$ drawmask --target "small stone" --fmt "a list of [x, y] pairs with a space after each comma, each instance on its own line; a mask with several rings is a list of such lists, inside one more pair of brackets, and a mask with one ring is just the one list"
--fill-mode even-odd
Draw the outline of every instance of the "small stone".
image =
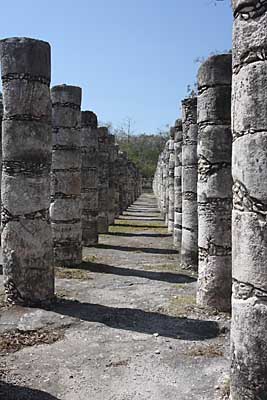
[[157, 350], [156, 349], [155, 354], [160, 354], [160, 350]]
[[159, 335], [159, 333], [154, 333], [153, 335], [154, 337], [158, 337]]

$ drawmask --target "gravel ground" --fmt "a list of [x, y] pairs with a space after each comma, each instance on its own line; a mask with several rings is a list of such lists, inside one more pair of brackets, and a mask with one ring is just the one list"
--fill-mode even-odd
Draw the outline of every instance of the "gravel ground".
[[195, 305], [196, 276], [189, 271], [180, 270], [178, 253], [172, 248], [172, 238], [167, 232], [156, 206], [155, 198], [150, 194], [144, 194], [111, 226], [109, 235], [101, 235], [99, 246], [84, 249], [84, 262], [77, 268], [58, 268], [56, 272], [57, 301], [49, 310], [15, 307], [7, 308], [0, 305], [0, 399], [7, 400], [92, 400], [207, 400], [223, 398], [228, 389], [228, 378], [229, 316], [200, 309]]

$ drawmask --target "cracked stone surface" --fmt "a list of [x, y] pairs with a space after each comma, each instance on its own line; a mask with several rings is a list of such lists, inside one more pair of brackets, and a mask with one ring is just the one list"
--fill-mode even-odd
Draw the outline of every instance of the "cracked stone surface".
[[228, 339], [229, 319], [223, 314], [210, 314], [195, 305], [196, 274], [177, 268], [177, 253], [172, 246], [172, 238], [164, 225], [152, 194], [143, 194], [109, 229], [109, 234], [101, 235], [98, 246], [83, 249], [83, 264], [76, 268], [88, 274], [87, 279], [83, 274], [81, 279], [56, 279], [56, 288], [59, 300], [50, 310], [14, 307], [8, 309], [0, 308], [0, 334], [17, 329], [28, 331], [46, 328], [52, 332], [63, 329], [65, 333], [64, 338], [53, 343], [29, 346], [13, 353], [2, 353], [0, 359], [0, 398], [7, 400], [13, 399], [64, 400], [85, 400], [93, 398], [97, 400], [201, 400], [219, 399], [219, 386], [228, 372]]

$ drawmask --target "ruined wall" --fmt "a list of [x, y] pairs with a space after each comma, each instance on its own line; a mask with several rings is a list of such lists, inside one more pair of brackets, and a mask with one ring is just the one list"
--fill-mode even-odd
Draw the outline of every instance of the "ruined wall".
[[7, 302], [16, 304], [35, 305], [50, 301], [54, 295], [54, 273], [52, 257], [52, 238], [49, 217], [50, 190], [51, 146], [52, 135], [51, 125], [50, 76], [51, 72], [50, 57], [50, 45], [42, 41], [25, 38], [11, 38], [1, 41], [1, 66], [4, 110], [2, 127], [3, 129], [2, 146], [3, 155], [2, 174], [2, 242], [4, 283]]
[[182, 101], [182, 116], [183, 132], [182, 155], [182, 235], [181, 258], [182, 267], [188, 268], [189, 267], [195, 270], [197, 269], [198, 261], [198, 226], [197, 203], [197, 138], [198, 134], [197, 119], [197, 100], [196, 96]]
[[51, 183], [51, 203], [50, 210], [53, 238], [55, 264], [64, 266], [81, 264], [82, 258], [81, 198], [81, 114], [80, 110], [81, 98], [81, 88], [75, 86], [63, 85], [58, 85], [51, 89], [52, 109], [53, 141]]
[[97, 126], [98, 124], [96, 115], [90, 111], [83, 111], [81, 114], [81, 146], [82, 158], [81, 181], [82, 220], [82, 240], [83, 246], [90, 246], [98, 243], [98, 171], [99, 167], [98, 160], [99, 151]]
[[267, 391], [267, 297], [267, 232], [266, 225], [267, 203], [267, 135], [266, 131], [267, 115], [267, 96], [266, 91], [267, 69], [266, 53], [267, 41], [266, 31], [267, 25], [267, 6], [265, 2], [255, 1], [233, 0], [234, 23], [233, 42], [233, 57], [232, 128], [233, 140], [232, 173], [233, 177], [232, 258], [233, 289], [232, 306], [231, 355], [231, 400], [256, 399], [265, 399]]
[[232, 69], [232, 57], [229, 53], [210, 57], [200, 68], [198, 74], [198, 125], [199, 129], [198, 140], [198, 212], [199, 234], [198, 240], [199, 252], [199, 266], [197, 300], [200, 305], [214, 307], [221, 311], [230, 311], [231, 307], [231, 227], [232, 193], [231, 159], [232, 153], [231, 116], [231, 91]]

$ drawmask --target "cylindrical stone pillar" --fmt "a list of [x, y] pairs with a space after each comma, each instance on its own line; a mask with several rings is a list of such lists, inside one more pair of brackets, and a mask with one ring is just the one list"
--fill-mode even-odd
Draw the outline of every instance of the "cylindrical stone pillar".
[[174, 178], [174, 226], [173, 237], [175, 249], [176, 247], [180, 253], [181, 249], [182, 227], [182, 139], [183, 141], [182, 134], [182, 121], [178, 119], [175, 123], [175, 127], [174, 150], [175, 163]]
[[7, 301], [14, 304], [35, 305], [50, 301], [54, 296], [54, 277], [51, 228], [49, 217], [50, 190], [51, 146], [52, 135], [51, 124], [50, 76], [50, 45], [42, 41], [26, 38], [9, 38], [1, 41], [1, 58], [3, 97], [4, 107], [2, 149], [3, 153], [2, 176], [2, 239], [4, 283]]
[[108, 215], [108, 224], [110, 225], [114, 223], [115, 217], [115, 172], [114, 168], [115, 158], [115, 136], [109, 133], [108, 138], [108, 145], [109, 165], [108, 169], [109, 175], [109, 188]]
[[98, 213], [98, 146], [97, 117], [92, 111], [83, 111], [81, 114], [81, 146], [82, 158], [81, 181], [82, 220], [82, 240], [83, 246], [90, 246], [98, 243], [98, 229], [97, 225]]
[[168, 148], [169, 157], [168, 168], [168, 195], [169, 199], [168, 214], [168, 232], [172, 234], [174, 227], [174, 171], [175, 167], [174, 148], [174, 141], [175, 129], [173, 126], [170, 130], [170, 138], [168, 142], [169, 143]]
[[108, 141], [108, 128], [104, 127], [98, 127], [99, 147], [99, 184], [98, 189], [99, 201], [98, 224], [98, 232], [103, 234], [108, 233], [109, 225], [108, 221], [109, 199], [109, 164]]
[[183, 268], [190, 268], [197, 271], [198, 259], [198, 226], [197, 203], [197, 138], [198, 134], [197, 117], [197, 97], [192, 97], [182, 101], [183, 140], [182, 149], [182, 232], [181, 259], [181, 264]]
[[82, 258], [82, 239], [81, 216], [81, 114], [80, 110], [81, 100], [81, 87], [65, 85], [58, 85], [51, 88], [52, 108], [53, 142], [52, 161], [52, 168], [51, 201], [50, 212], [53, 237], [54, 253], [54, 257], [56, 265], [68, 266], [81, 264]]
[[266, 58], [267, 38], [267, 7], [266, 2], [253, 0], [233, 0], [234, 23], [233, 42], [232, 122], [233, 144], [232, 166], [233, 184], [232, 245], [232, 265], [233, 285], [231, 339], [231, 400], [258, 400], [267, 398], [267, 245], [267, 94], [267, 62]]
[[232, 146], [231, 123], [231, 92], [232, 70], [232, 54], [224, 54], [210, 57], [200, 68], [198, 74], [198, 126], [199, 130], [198, 137], [198, 225], [199, 233], [198, 237], [199, 257], [197, 303], [202, 306], [210, 306], [222, 311], [231, 311], [231, 223], [232, 201], [232, 187], [231, 164]]

